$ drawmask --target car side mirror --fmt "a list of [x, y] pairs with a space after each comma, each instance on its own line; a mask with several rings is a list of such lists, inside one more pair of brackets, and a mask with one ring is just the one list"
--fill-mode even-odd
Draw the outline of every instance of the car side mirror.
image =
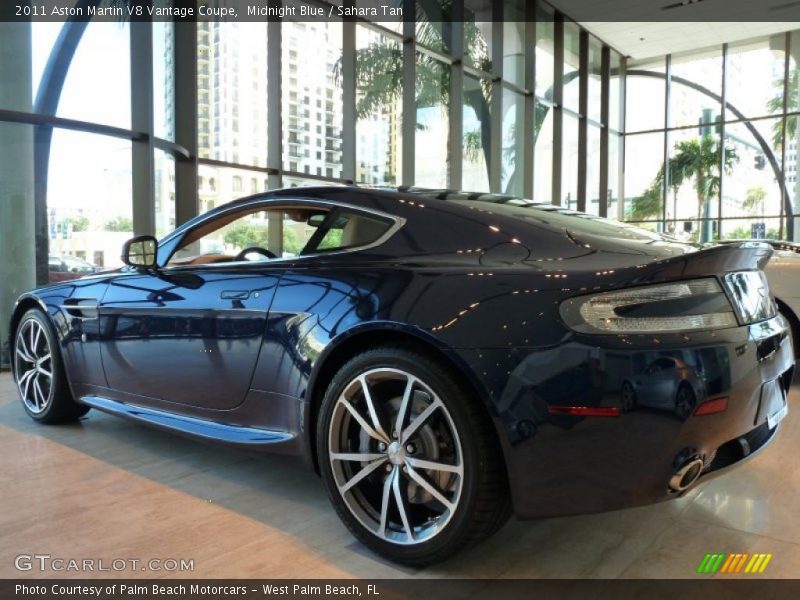
[[121, 260], [127, 265], [136, 267], [155, 268], [157, 265], [157, 258], [158, 242], [155, 237], [147, 235], [131, 238], [123, 244]]

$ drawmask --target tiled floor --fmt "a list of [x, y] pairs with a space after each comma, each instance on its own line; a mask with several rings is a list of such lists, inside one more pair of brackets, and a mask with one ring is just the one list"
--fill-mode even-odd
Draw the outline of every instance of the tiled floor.
[[[13, 558], [20, 554], [49, 554], [53, 557], [102, 560], [163, 558], [194, 559], [195, 571], [184, 575], [201, 578], [246, 577], [282, 578], [307, 577], [692, 577], [705, 552], [767, 552], [775, 555], [763, 577], [800, 577], [800, 410], [791, 410], [776, 441], [767, 451], [733, 473], [709, 482], [683, 499], [647, 507], [597, 515], [512, 523], [485, 543], [443, 564], [417, 572], [383, 562], [354, 541], [330, 508], [320, 480], [299, 463], [204, 444], [149, 429], [93, 411], [79, 424], [55, 427], [39, 426], [29, 420], [18, 403], [10, 374], [0, 373], [0, 577], [18, 577]], [[125, 572], [125, 576], [171, 576], [175, 573]], [[800, 389], [793, 389], [789, 404], [798, 404]], [[70, 571], [47, 576], [79, 576]]]

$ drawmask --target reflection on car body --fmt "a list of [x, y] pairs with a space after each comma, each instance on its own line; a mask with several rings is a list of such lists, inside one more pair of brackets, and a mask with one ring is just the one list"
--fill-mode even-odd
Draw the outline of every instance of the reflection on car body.
[[645, 369], [624, 381], [621, 389], [622, 407], [626, 412], [638, 407], [646, 407], [674, 412], [681, 419], [688, 418], [696, 406], [698, 399], [705, 396], [705, 383], [702, 372], [678, 358], [666, 356], [659, 358], [647, 365]]
[[48, 282], [53, 283], [72, 280], [79, 278], [97, 271], [97, 267], [86, 261], [80, 258], [69, 255], [50, 254], [48, 262]]

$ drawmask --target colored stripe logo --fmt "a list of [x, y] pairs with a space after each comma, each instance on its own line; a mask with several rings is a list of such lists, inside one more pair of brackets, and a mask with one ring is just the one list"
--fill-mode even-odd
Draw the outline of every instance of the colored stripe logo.
[[698, 567], [696, 572], [700, 574], [750, 574], [763, 573], [773, 556], [772, 554], [754, 553], [756, 554], [742, 553], [716, 553], [712, 554], [706, 554]]

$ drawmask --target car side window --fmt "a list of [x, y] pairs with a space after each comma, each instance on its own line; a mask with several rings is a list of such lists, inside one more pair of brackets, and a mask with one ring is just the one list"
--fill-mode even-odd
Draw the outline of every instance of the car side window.
[[280, 257], [285, 258], [292, 258], [300, 255], [307, 246], [317, 231], [316, 221], [323, 219], [329, 213], [326, 211], [315, 210], [310, 212], [306, 209], [297, 209], [299, 210], [290, 211], [283, 213], [282, 240], [282, 247]]
[[265, 261], [282, 258], [289, 258], [363, 247], [375, 243], [390, 230], [394, 222], [391, 218], [357, 212], [342, 208], [331, 209], [312, 206], [271, 207], [267, 210], [262, 206], [219, 215], [187, 232], [167, 262], [167, 266], [178, 266], [212, 264], [239, 261]]
[[674, 360], [667, 358], [662, 358], [657, 361], [659, 365], [661, 370], [672, 370], [676, 367]]
[[378, 217], [369, 216], [339, 209], [333, 216], [332, 222], [328, 223], [328, 229], [314, 248], [309, 248], [307, 252], [322, 252], [367, 246], [377, 241], [388, 231], [392, 224], [390, 220]]
[[221, 216], [189, 232], [168, 261], [167, 266], [178, 266], [220, 263], [244, 260], [265, 260], [298, 256], [303, 250], [318, 230], [314, 223], [323, 221], [328, 211], [324, 209], [310, 208], [257, 210], [252, 209]]

